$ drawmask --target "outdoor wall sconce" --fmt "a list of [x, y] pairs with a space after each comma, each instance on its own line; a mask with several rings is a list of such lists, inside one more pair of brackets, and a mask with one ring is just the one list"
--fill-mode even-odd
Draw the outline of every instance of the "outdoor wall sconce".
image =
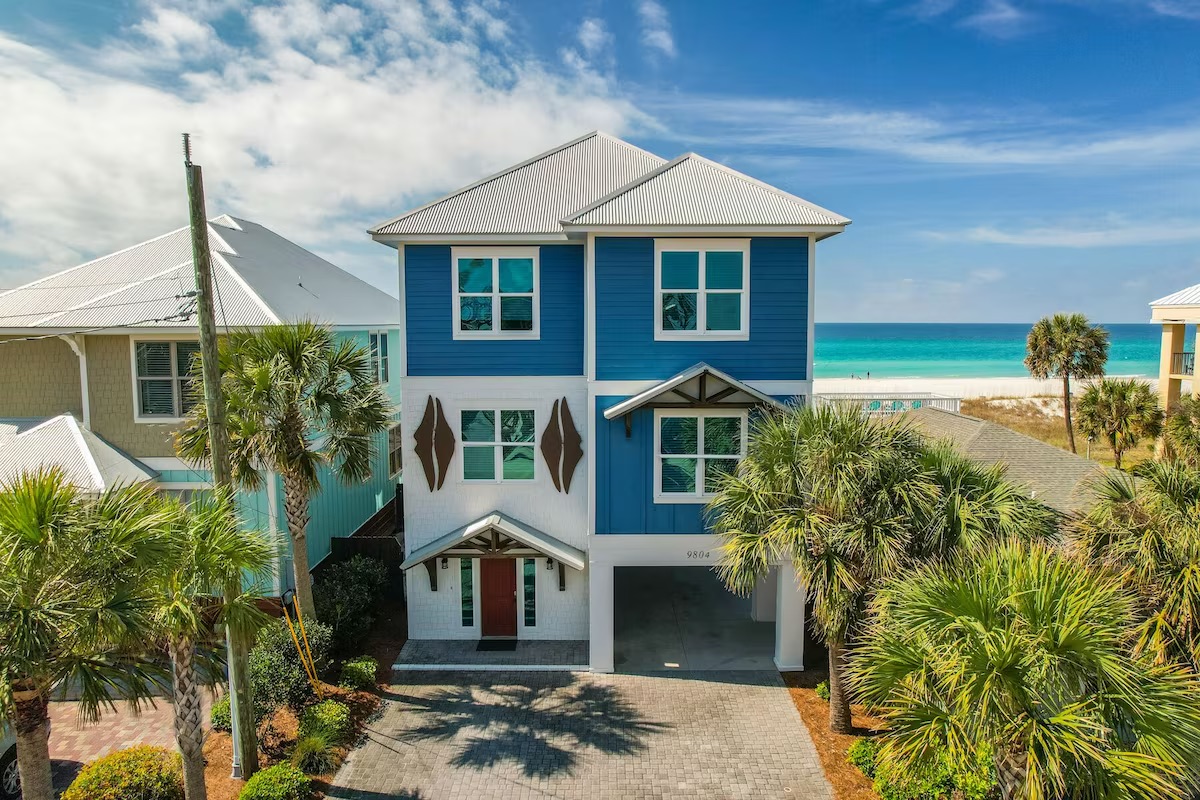
[[448, 569], [448, 558], [444, 557], [441, 560], [441, 568], [444, 569]]
[[547, 557], [546, 562], [546, 570], [553, 570], [554, 566], [554, 560]]

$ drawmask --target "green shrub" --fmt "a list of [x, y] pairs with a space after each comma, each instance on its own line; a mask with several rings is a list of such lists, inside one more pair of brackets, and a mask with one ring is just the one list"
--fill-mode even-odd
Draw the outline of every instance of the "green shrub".
[[344, 663], [342, 667], [339, 685], [344, 688], [355, 689], [367, 689], [375, 686], [375, 679], [378, 666], [377, 660], [369, 656], [361, 656]]
[[815, 692], [819, 698], [827, 702], [830, 700], [830, 691], [828, 681], [821, 681], [815, 688]]
[[342, 743], [351, 731], [350, 709], [347, 705], [335, 700], [326, 700], [304, 710], [299, 723], [299, 738], [314, 735], [323, 735], [330, 743]]
[[374, 620], [373, 612], [381, 597], [388, 580], [388, 569], [380, 560], [364, 556], [355, 556], [347, 561], [331, 565], [313, 587], [314, 603], [318, 617], [333, 628], [333, 645], [338, 652], [344, 652], [360, 643], [369, 631]]
[[904, 768], [891, 764], [885, 754], [876, 754], [874, 788], [883, 800], [946, 800], [951, 797], [963, 800], [986, 800], [994, 796], [997, 783], [990, 753], [982, 748], [971, 763], [957, 764], [944, 752], [939, 755], [935, 763], [914, 769]]
[[[250, 679], [256, 704], [268, 710], [283, 704], [298, 709], [312, 701], [315, 696], [302, 664], [291, 634], [284, 619], [265, 626], [258, 632], [257, 641], [249, 656]], [[330, 664], [332, 629], [321, 622], [309, 622], [304, 625], [308, 641], [319, 676], [325, 674]]]
[[871, 738], [859, 738], [848, 748], [847, 759], [850, 764], [858, 768], [867, 778], [874, 778], [876, 771], [876, 762], [878, 747], [878, 742]]
[[229, 695], [225, 694], [213, 702], [210, 713], [210, 726], [212, 730], [219, 731], [230, 732], [232, 727], [231, 718], [231, 708]]
[[143, 745], [116, 751], [85, 766], [62, 796], [63, 800], [183, 800], [184, 794], [181, 760], [180, 756], [164, 748]]
[[310, 734], [299, 739], [294, 747], [291, 759], [291, 764], [308, 774], [325, 774], [332, 773], [338, 767], [338, 759], [337, 754], [327, 737], [322, 734]]
[[238, 800], [307, 800], [311, 795], [311, 779], [292, 764], [282, 763], [263, 770], [255, 774], [244, 786], [238, 796]]

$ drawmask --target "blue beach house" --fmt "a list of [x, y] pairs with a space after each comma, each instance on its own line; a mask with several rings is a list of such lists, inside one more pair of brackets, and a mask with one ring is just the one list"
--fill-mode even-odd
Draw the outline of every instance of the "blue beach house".
[[814, 284], [816, 243], [843, 231], [849, 219], [695, 154], [665, 159], [595, 131], [374, 227], [372, 237], [398, 251], [403, 339], [396, 357], [406, 421], [405, 559], [410, 637], [414, 640], [506, 639], [578, 643], [591, 670], [697, 668], [765, 663], [799, 669], [802, 659], [805, 593], [788, 565], [779, 565], [732, 617], [712, 568], [719, 555], [702, 513], [715, 477], [735, 467], [745, 451], [748, 421], [755, 408], [811, 395]]

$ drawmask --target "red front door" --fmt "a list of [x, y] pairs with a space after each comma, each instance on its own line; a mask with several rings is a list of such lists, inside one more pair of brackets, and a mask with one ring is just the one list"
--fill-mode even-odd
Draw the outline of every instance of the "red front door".
[[482, 636], [516, 636], [517, 628], [516, 568], [514, 559], [481, 559]]

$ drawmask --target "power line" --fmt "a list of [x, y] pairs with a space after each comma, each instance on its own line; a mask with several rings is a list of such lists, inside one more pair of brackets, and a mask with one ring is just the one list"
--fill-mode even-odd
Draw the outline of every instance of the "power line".
[[12, 318], [37, 317], [49, 317], [76, 311], [87, 311], [141, 305], [168, 300], [182, 300], [194, 297], [195, 292], [144, 299], [119, 303], [90, 305], [86, 303], [66, 308], [48, 311], [44, 310], [20, 314], [8, 314], [0, 315], [0, 323]]
[[93, 283], [68, 283], [51, 286], [33, 285], [20, 286], [10, 290], [5, 290], [4, 294], [35, 290], [58, 291], [80, 288], [97, 288], [113, 286], [132, 286], [157, 281], [175, 280], [178, 276], [160, 276], [143, 279]]
[[137, 325], [167, 322], [186, 322], [195, 314], [195, 305], [193, 301], [188, 309], [184, 309], [182, 304], [176, 314], [158, 318], [146, 319], [115, 325], [103, 326], [31, 336], [7, 339], [0, 339], [0, 345], [57, 338], [61, 336], [84, 334], [108, 330], [123, 329]]

